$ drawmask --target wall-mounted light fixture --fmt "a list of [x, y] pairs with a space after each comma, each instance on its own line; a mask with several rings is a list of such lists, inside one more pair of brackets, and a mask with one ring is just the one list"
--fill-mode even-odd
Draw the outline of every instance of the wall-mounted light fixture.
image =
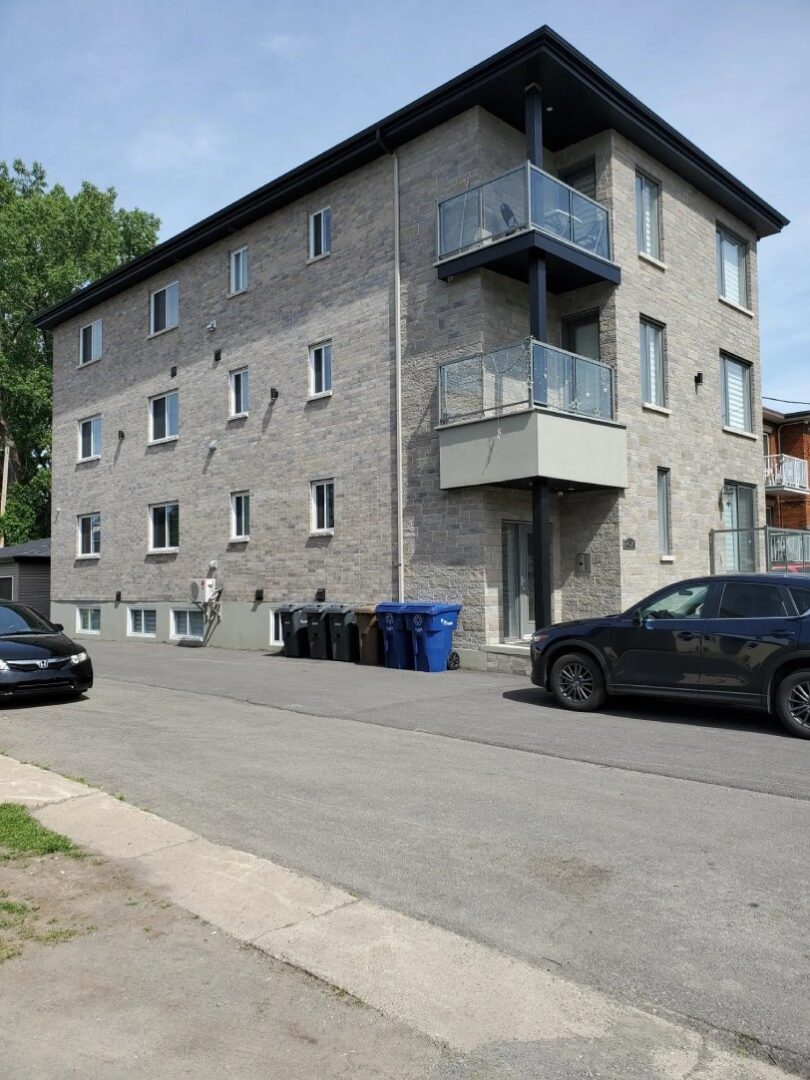
[[254, 596], [254, 602], [259, 603], [263, 602], [264, 598], [264, 592], [263, 588], [256, 588]]
[[116, 604], [120, 604], [122, 599], [122, 594], [121, 590], [117, 590], [115, 594], [115, 602]]
[[700, 371], [695, 373], [694, 377], [694, 381], [696, 388], [703, 383], [703, 373], [704, 372]]
[[174, 378], [175, 377], [177, 376], [177, 366], [172, 366], [170, 369], [170, 377]]
[[216, 320], [212, 320], [207, 323], [206, 329], [208, 332], [212, 332], [216, 330], [217, 326]]
[[123, 441], [125, 437], [125, 431], [121, 429], [119, 429], [118, 433], [118, 437], [119, 441]]
[[270, 398], [271, 402], [275, 402], [279, 396], [279, 392], [277, 388], [271, 386], [270, 391]]

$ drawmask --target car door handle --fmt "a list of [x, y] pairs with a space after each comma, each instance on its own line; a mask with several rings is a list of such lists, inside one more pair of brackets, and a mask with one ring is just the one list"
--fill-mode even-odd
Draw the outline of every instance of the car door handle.
[[771, 631], [771, 636], [784, 638], [789, 639], [793, 639], [795, 636], [794, 632], [781, 628], [777, 628]]
[[678, 632], [676, 636], [679, 640], [688, 641], [692, 640], [698, 636], [698, 635], [692, 632], [682, 631], [683, 632]]

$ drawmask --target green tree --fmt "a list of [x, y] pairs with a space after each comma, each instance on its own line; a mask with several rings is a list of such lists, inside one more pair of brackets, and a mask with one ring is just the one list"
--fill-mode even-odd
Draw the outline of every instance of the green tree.
[[3, 465], [7, 476], [5, 513], [0, 513], [0, 532], [8, 545], [50, 535], [50, 464], [52, 380], [52, 333], [38, 330], [31, 321], [34, 314], [69, 297], [76, 290], [156, 245], [159, 219], [139, 209], [126, 210], [116, 206], [116, 191], [112, 188], [103, 191], [85, 180], [77, 194], [71, 195], [59, 184], [49, 187], [43, 166], [35, 162], [30, 168], [18, 159], [10, 166], [0, 160], [0, 500], [3, 496]]

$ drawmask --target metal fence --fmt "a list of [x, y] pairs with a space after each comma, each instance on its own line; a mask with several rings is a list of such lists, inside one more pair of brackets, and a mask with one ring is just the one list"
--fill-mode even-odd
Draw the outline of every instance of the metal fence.
[[766, 572], [810, 573], [810, 530], [791, 530], [765, 526], [758, 528], [714, 530], [710, 532], [710, 570], [712, 574]]

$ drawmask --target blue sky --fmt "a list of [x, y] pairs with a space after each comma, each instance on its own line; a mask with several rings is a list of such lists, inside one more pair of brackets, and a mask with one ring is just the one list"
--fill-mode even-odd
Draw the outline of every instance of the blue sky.
[[760, 244], [760, 289], [764, 393], [810, 402], [810, 92], [810, 0], [613, 0], [421, 2], [237, 0], [0, 0], [0, 157], [42, 161], [52, 179], [75, 191], [83, 178], [118, 190], [122, 206], [140, 206], [161, 216], [165, 238], [396, 109], [546, 22], [792, 220], [787, 231]]

